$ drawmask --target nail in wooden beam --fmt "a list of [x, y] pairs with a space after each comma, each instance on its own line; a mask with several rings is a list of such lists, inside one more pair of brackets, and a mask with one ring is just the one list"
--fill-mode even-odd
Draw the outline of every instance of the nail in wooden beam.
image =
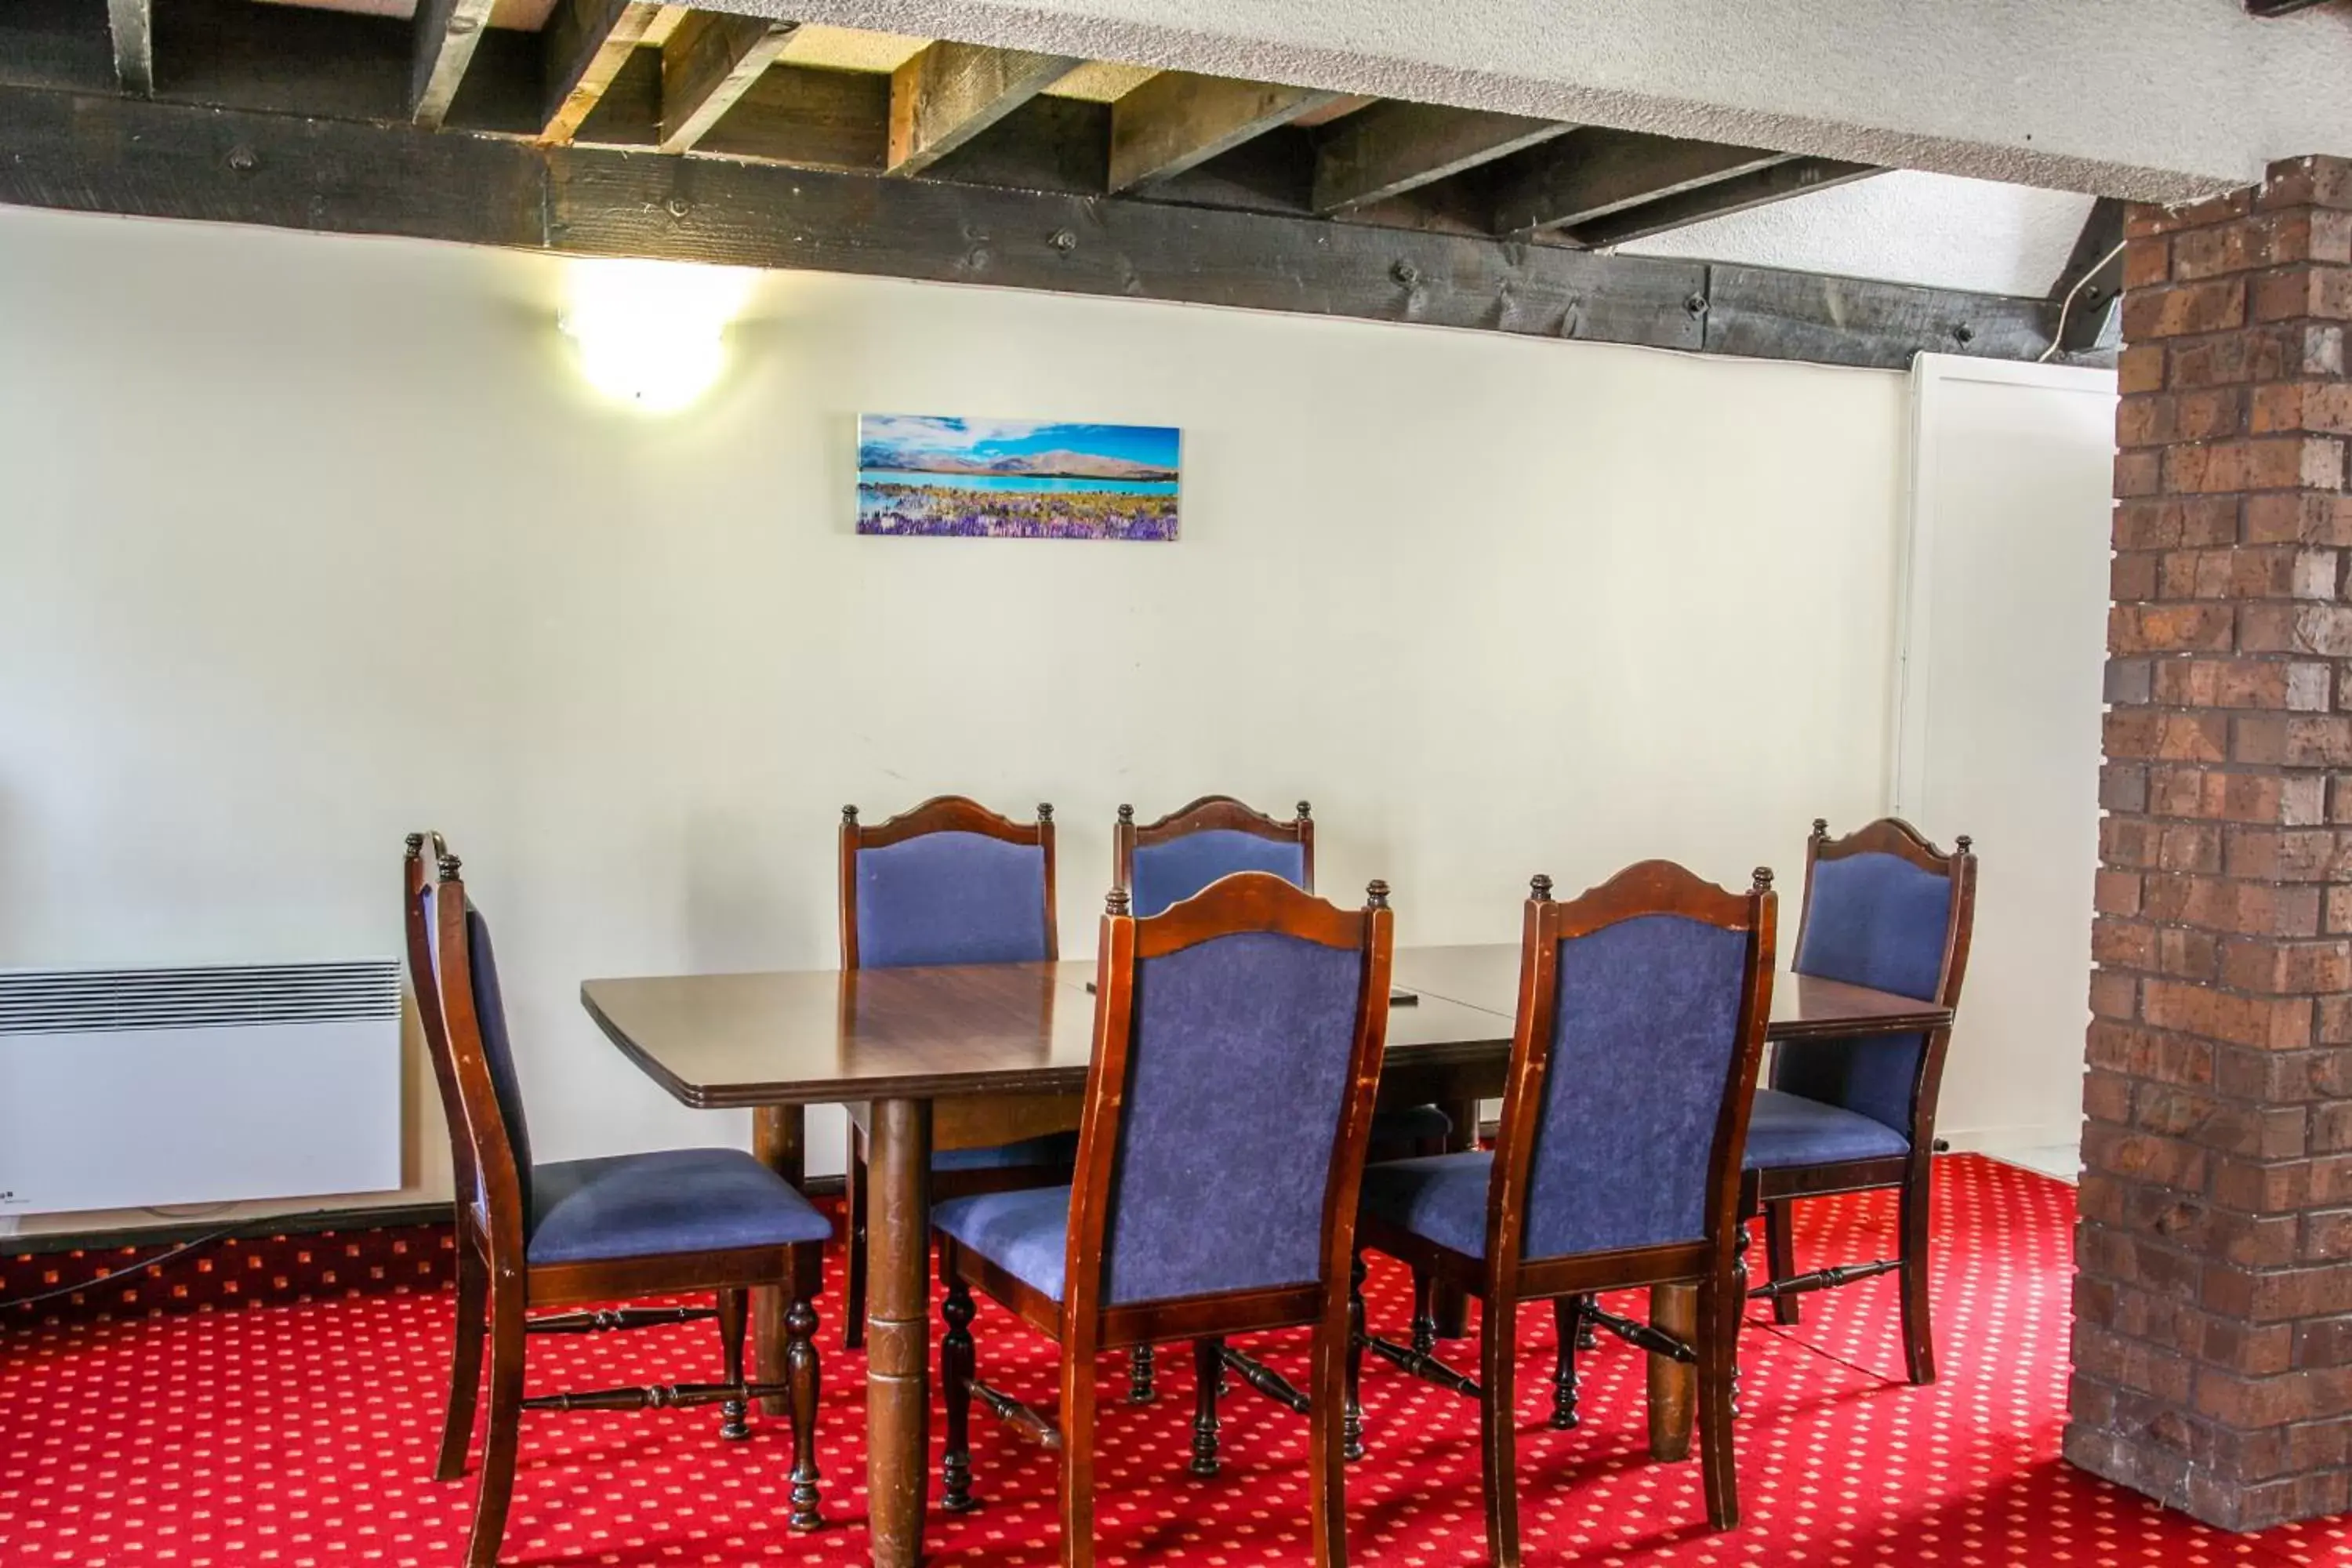
[[1313, 211], [1326, 216], [1391, 197], [1545, 142], [1577, 129], [1573, 124], [1510, 114], [1394, 100], [1365, 108], [1331, 126], [1318, 148], [1312, 195]]
[[1498, 170], [1492, 227], [1496, 234], [1521, 235], [1543, 228], [1585, 225], [1618, 211], [1764, 170], [1789, 160], [1790, 153], [1597, 128], [1558, 142]]
[[152, 97], [154, 89], [152, 47], [152, 0], [109, 0], [109, 20], [118, 79], [124, 91], [142, 97]]
[[444, 123], [489, 17], [493, 0], [420, 0], [415, 15], [410, 105], [412, 117], [422, 128], [439, 129]]
[[1176, 175], [1333, 100], [1341, 95], [1322, 90], [1166, 71], [1146, 80], [1113, 104], [1108, 185], [1115, 193]]
[[547, 145], [569, 144], [650, 29], [668, 27], [685, 7], [635, 0], [559, 0], [543, 30], [544, 128], [540, 140]]
[[659, 146], [666, 153], [685, 153], [696, 145], [781, 55], [800, 24], [746, 16], [695, 11], [686, 16], [662, 48], [662, 122]]
[[933, 43], [898, 67], [892, 77], [887, 174], [912, 176], [971, 141], [1084, 62], [1072, 58], [987, 47], [945, 40]]
[[1799, 158], [1747, 174], [1701, 186], [1669, 197], [1625, 209], [1566, 231], [1566, 238], [1593, 247], [1615, 245], [1817, 191], [1885, 172], [1880, 166], [1821, 158]]

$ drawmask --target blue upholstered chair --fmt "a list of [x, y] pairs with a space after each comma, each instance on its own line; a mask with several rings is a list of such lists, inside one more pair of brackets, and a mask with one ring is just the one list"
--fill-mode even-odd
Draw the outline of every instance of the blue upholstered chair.
[[[1768, 1089], [1759, 1094], [1750, 1132], [1744, 1215], [1763, 1212], [1771, 1280], [1757, 1292], [1772, 1298], [1780, 1322], [1797, 1322], [1801, 1293], [1898, 1270], [1906, 1371], [1915, 1384], [1933, 1381], [1935, 1364], [1927, 1270], [1935, 1112], [1949, 1027], [1927, 1032], [1842, 1040], [1780, 1043]], [[1888, 817], [1834, 841], [1818, 818], [1809, 841], [1806, 898], [1793, 971], [1956, 1007], [1964, 974], [1972, 925], [1976, 862], [1966, 836], [1946, 855], [1905, 822]], [[1794, 1268], [1791, 1208], [1800, 1197], [1897, 1188], [1901, 1253], [1894, 1258], [1797, 1273]]]
[[[1776, 909], [1767, 870], [1744, 895], [1718, 888], [1668, 862], [1636, 865], [1569, 904], [1553, 902], [1549, 878], [1537, 877], [1523, 915], [1522, 998], [1495, 1150], [1370, 1165], [1363, 1179], [1359, 1241], [1482, 1298], [1481, 1376], [1474, 1383], [1434, 1357], [1433, 1325], [1418, 1306], [1412, 1345], [1363, 1342], [1399, 1367], [1479, 1400], [1489, 1554], [1501, 1565], [1518, 1562], [1514, 1453], [1517, 1309], [1522, 1300], [1553, 1300], [1561, 1352], [1553, 1424], [1576, 1425], [1576, 1336], [1588, 1321], [1698, 1367], [1699, 1420], [1708, 1517], [1718, 1530], [1738, 1521], [1731, 1436], [1733, 1352], [1743, 1298], [1734, 1257], [1743, 1143], [1769, 1016]], [[1643, 1286], [1697, 1288], [1696, 1333], [1689, 1342], [1591, 1306], [1594, 1292]], [[1347, 1422], [1357, 1430], [1360, 1349], [1350, 1354]]]
[[[844, 969], [1048, 962], [1059, 956], [1055, 899], [1055, 835], [1051, 805], [1041, 805], [1034, 824], [1015, 823], [963, 796], [938, 796], [874, 826], [860, 824], [856, 805], [844, 807], [840, 837], [840, 940]], [[1001, 1107], [986, 1106], [975, 1124], [941, 1120], [935, 1127], [933, 1192], [942, 1197], [1066, 1180], [1077, 1141], [1070, 1132], [1009, 1140], [984, 1119]], [[852, 1105], [845, 1194], [848, 1222], [843, 1336], [848, 1348], [861, 1347], [865, 1324], [867, 1204], [866, 1105]]]
[[[1114, 889], [1102, 927], [1094, 1049], [1074, 1184], [954, 1199], [933, 1209], [947, 1292], [940, 1362], [946, 1399], [945, 1507], [971, 1508], [969, 1411], [975, 1395], [1018, 1429], [1060, 1448], [1064, 1564], [1090, 1563], [1097, 1352], [1178, 1337], [1195, 1341], [1195, 1472], [1215, 1469], [1218, 1384], [1224, 1336], [1298, 1326], [1314, 1329], [1308, 1408], [1310, 1493], [1317, 1563], [1345, 1563], [1340, 1436], [1355, 1190], [1363, 1164], [1387, 1021], [1392, 917], [1377, 881], [1362, 911], [1343, 911], [1267, 873], [1242, 873], [1145, 920], [1129, 913], [1127, 891]], [[1061, 1345], [1059, 1424], [976, 1381], [971, 1290], [976, 1286]]]
[[[450, 1395], [436, 1469], [441, 1480], [463, 1475], [488, 1336], [489, 1408], [467, 1568], [495, 1564], [512, 1490], [520, 1415], [524, 1409], [723, 1405], [723, 1436], [744, 1438], [752, 1399], [788, 1398], [793, 1443], [789, 1524], [803, 1531], [820, 1524], [814, 1446], [819, 1380], [812, 1303], [822, 1287], [822, 1249], [832, 1226], [783, 1178], [739, 1149], [697, 1149], [534, 1163], [488, 924], [466, 896], [458, 861], [435, 834], [408, 837], [403, 874], [409, 968], [451, 1138], [457, 1185], [457, 1320]], [[719, 1323], [724, 1367], [722, 1382], [522, 1397], [526, 1335], [633, 1328], [704, 1319]], [[743, 1352], [750, 1289], [778, 1288], [786, 1299], [786, 1381], [771, 1384], [746, 1382]], [[527, 1317], [528, 1309], [707, 1292], [715, 1293], [715, 1309], [621, 1309]], [[424, 850], [432, 842], [438, 881], [427, 883]]]

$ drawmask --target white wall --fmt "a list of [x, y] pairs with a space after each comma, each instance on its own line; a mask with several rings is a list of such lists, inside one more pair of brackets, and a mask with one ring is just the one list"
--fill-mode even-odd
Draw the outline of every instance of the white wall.
[[[0, 965], [386, 954], [399, 949], [394, 864], [404, 830], [445, 828], [493, 918], [541, 1157], [748, 1137], [746, 1121], [677, 1108], [601, 1040], [575, 1002], [583, 976], [834, 963], [834, 830], [844, 801], [881, 816], [946, 789], [1019, 810], [1050, 798], [1062, 826], [1064, 945], [1090, 951], [1117, 803], [1154, 813], [1209, 789], [1315, 805], [1328, 892], [1390, 879], [1404, 941], [1509, 940], [1529, 872], [1580, 888], [1635, 857], [1673, 855], [1728, 883], [1762, 861], [1795, 879], [1809, 819], [1863, 820], [1883, 805], [1906, 399], [1902, 376], [1402, 328], [809, 276], [764, 279], [722, 384], [689, 416], [655, 420], [598, 401], [554, 328], [561, 262], [485, 251], [0, 210]], [[853, 419], [859, 409], [1151, 420], [1185, 428], [1184, 541], [1160, 545], [858, 539], [851, 531]], [[446, 1191], [446, 1150], [423, 1090], [413, 1188]]]

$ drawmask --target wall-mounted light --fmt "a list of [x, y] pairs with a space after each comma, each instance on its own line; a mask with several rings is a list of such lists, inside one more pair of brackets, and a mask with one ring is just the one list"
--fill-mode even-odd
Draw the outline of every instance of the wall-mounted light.
[[648, 412], [674, 412], [691, 404], [715, 382], [724, 364], [724, 331], [744, 305], [755, 274], [743, 269], [635, 260], [592, 260], [574, 263], [568, 280], [569, 304], [560, 321], [562, 331], [577, 343], [583, 374], [600, 392]]

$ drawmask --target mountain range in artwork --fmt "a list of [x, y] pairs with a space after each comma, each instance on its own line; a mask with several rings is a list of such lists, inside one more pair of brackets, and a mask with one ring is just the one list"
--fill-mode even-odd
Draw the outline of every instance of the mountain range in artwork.
[[859, 421], [858, 531], [860, 534], [1173, 541], [1178, 535], [1181, 434], [1171, 427], [960, 417], [867, 415]]

